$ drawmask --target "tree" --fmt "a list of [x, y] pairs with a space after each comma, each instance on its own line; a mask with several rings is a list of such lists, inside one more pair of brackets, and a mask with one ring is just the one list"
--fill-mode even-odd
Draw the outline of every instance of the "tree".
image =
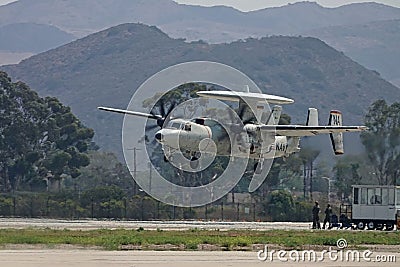
[[303, 164], [303, 176], [304, 174], [303, 181], [303, 194], [305, 199], [307, 196], [307, 189], [309, 189], [309, 191], [311, 199], [312, 199], [312, 195], [313, 189], [312, 187], [313, 183], [313, 179], [314, 163], [317, 157], [319, 156], [320, 152], [319, 150], [315, 150], [310, 148], [302, 148], [299, 153], [299, 157], [301, 160]]
[[343, 196], [346, 199], [351, 195], [352, 191], [352, 185], [360, 184], [362, 178], [359, 173], [360, 165], [358, 158], [350, 156], [346, 156], [345, 158], [342, 158], [337, 161], [333, 169], [334, 173], [335, 180], [335, 184], [334, 184], [337, 189], [338, 196], [341, 197]]
[[92, 151], [88, 154], [91, 163], [87, 166], [80, 169], [82, 174], [72, 182], [76, 183], [79, 187], [79, 190], [82, 191], [90, 190], [94, 187], [108, 187], [113, 186], [118, 187], [124, 191], [126, 195], [133, 195], [134, 181], [126, 165], [119, 162], [117, 158], [114, 154], [108, 152]]
[[379, 184], [397, 184], [400, 171], [398, 167], [400, 164], [400, 103], [396, 102], [389, 106], [384, 100], [378, 100], [371, 105], [365, 118], [365, 124], [368, 128], [368, 131], [363, 132], [361, 135], [361, 140], [367, 151], [368, 158], [376, 173]]
[[89, 159], [86, 154], [92, 142], [94, 131], [84, 126], [72, 113], [70, 108], [65, 106], [53, 97], [42, 98], [22, 82], [12, 83], [6, 73], [0, 72], [0, 177], [0, 191], [6, 192], [18, 190], [20, 187], [25, 190], [33, 188], [40, 184], [44, 185], [42, 180], [50, 174], [57, 181], [61, 180], [61, 175], [66, 175], [75, 178], [79, 176], [79, 168], [89, 164]]
[[293, 200], [292, 195], [289, 191], [283, 190], [275, 190], [270, 193], [266, 208], [268, 213], [271, 217], [272, 221], [291, 221], [294, 210], [295, 205]]

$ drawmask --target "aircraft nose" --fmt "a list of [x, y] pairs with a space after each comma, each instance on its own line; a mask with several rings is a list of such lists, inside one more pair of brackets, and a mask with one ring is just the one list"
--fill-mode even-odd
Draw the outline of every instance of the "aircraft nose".
[[155, 139], [160, 142], [162, 138], [162, 134], [159, 132], [158, 131], [155, 135]]

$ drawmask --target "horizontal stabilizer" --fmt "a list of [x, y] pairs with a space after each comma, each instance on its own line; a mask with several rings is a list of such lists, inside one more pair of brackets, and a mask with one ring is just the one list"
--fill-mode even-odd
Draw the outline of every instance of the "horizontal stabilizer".
[[261, 125], [259, 127], [261, 131], [267, 131], [274, 132], [278, 135], [285, 136], [299, 136], [297, 137], [306, 136], [312, 136], [320, 134], [342, 133], [343, 132], [358, 132], [363, 131], [368, 129], [364, 126], [315, 126], [293, 125], [275, 125], [277, 126], [269, 125]]

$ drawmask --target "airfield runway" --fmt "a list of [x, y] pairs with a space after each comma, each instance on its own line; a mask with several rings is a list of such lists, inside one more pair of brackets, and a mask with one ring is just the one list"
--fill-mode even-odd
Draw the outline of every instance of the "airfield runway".
[[[265, 266], [351, 266], [386, 266], [391, 267], [397, 266], [400, 259], [400, 254], [398, 250], [384, 251], [380, 250], [375, 253], [394, 257], [395, 261], [387, 262], [366, 262], [362, 260], [354, 262], [338, 261], [332, 261], [326, 256], [322, 262], [307, 261], [295, 262], [283, 262], [276, 259], [272, 262], [259, 260], [256, 251], [129, 251], [107, 251], [90, 248], [84, 248], [68, 245], [49, 247], [37, 245], [6, 245], [0, 251], [0, 267], [51, 267], [55, 266], [66, 267], [82, 266], [89, 267], [123, 266], [128, 267], [163, 267], [167, 266], [182, 267], [186, 266], [195, 267], [221, 267], [225, 266], [236, 267]], [[41, 228], [83, 230], [101, 229], [105, 228], [110, 229], [122, 228], [127, 229], [136, 229], [140, 227], [151, 230], [161, 229], [165, 230], [208, 229], [230, 230], [235, 229], [269, 230], [274, 229], [310, 229], [310, 223], [295, 223], [247, 222], [214, 222], [192, 221], [130, 221], [74, 220], [38, 219], [13, 218], [0, 218], [0, 228]]]
[[[234, 252], [230, 251], [226, 252], [216, 251], [209, 252], [197, 251], [112, 251], [90, 250], [0, 250], [0, 261], [2, 267], [72, 267], [77, 266], [92, 267], [108, 267], [112, 266], [123, 267], [166, 267], [170, 266], [179, 267], [184, 267], [188, 266], [193, 267], [222, 267], [226, 266], [235, 267], [268, 266], [294, 266], [298, 267], [313, 266], [383, 266], [391, 267], [398, 266], [398, 262], [387, 262], [383, 263], [359, 261], [360, 262], [336, 262], [326, 259], [320, 262], [285, 262], [275, 261], [271, 262], [258, 260], [256, 252]], [[400, 253], [391, 253], [391, 255], [395, 254], [400, 261]]]
[[119, 228], [130, 229], [137, 229], [141, 227], [147, 230], [154, 230], [158, 229], [167, 230], [186, 230], [195, 228], [209, 230], [217, 229], [222, 230], [230, 230], [234, 229], [241, 230], [255, 230], [292, 229], [299, 230], [310, 229], [311, 223], [274, 222], [225, 222], [203, 221], [123, 221], [101, 220], [69, 220], [18, 218], [0, 218], [0, 228], [15, 228], [19, 229], [31, 227], [38, 228], [63, 229], [78, 230], [109, 229], [115, 229]]

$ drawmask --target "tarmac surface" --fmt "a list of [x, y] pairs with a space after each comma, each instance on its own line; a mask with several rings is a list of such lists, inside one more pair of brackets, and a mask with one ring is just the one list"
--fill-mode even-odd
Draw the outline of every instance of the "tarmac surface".
[[[257, 256], [257, 252], [234, 252], [230, 251], [226, 252], [214, 251], [210, 252], [194, 251], [112, 251], [90, 250], [0, 250], [0, 261], [2, 267], [68, 267], [81, 266], [88, 267], [108, 267], [112, 266], [123, 267], [166, 267], [170, 266], [179, 267], [222, 267], [226, 266], [233, 267], [270, 266], [354, 266], [383, 266], [391, 267], [398, 266], [399, 262], [390, 262], [378, 263], [373, 261], [367, 262], [361, 260], [357, 262], [349, 261], [332, 261], [328, 258], [324, 258], [322, 262], [311, 262], [307, 261], [297, 262], [284, 262], [276, 260], [272, 262], [268, 261], [260, 261]], [[392, 253], [391, 255], [396, 254], [397, 259], [400, 260], [400, 253]]]
[[211, 230], [215, 229], [224, 230], [230, 230], [234, 229], [241, 230], [265, 230], [284, 229], [301, 230], [310, 229], [311, 223], [274, 222], [227, 222], [205, 221], [125, 221], [103, 220], [67, 220], [20, 218], [0, 218], [0, 228], [15, 228], [19, 229], [31, 227], [38, 228], [63, 229], [78, 230], [111, 229], [123, 228], [126, 229], [137, 229], [141, 227], [147, 230], [155, 230], [159, 229], [166, 230], [187, 230], [196, 228], [199, 229]]
[[[59, 266], [72, 267], [76, 266], [99, 267], [119, 266], [130, 267], [158, 267], [165, 266], [184, 267], [188, 266], [193, 267], [218, 267], [283, 266], [361, 266], [365, 267], [372, 266], [399, 266], [400, 256], [399, 250], [371, 250], [373, 254], [370, 261], [361, 260], [357, 261], [348, 261], [332, 260], [326, 254], [322, 261], [301, 260], [297, 262], [290, 260], [284, 261], [278, 260], [276, 254], [273, 261], [268, 260], [262, 261], [258, 259], [257, 251], [142, 251], [138, 250], [126, 251], [108, 251], [64, 245], [59, 247], [47, 247], [23, 245], [11, 245], [0, 248], [0, 267], [48, 267]], [[235, 229], [267, 230], [278, 229], [310, 229], [310, 223], [296, 223], [282, 222], [278, 223], [266, 222], [237, 222], [171, 221], [123, 221], [101, 220], [66, 220], [44, 219], [10, 218], [0, 218], [0, 228], [40, 228], [82, 230], [103, 229], [103, 228], [112, 229], [122, 228], [127, 229], [136, 229], [140, 227], [151, 230], [161, 229], [166, 230], [208, 229], [230, 230]], [[377, 261], [376, 256], [383, 256], [385, 261]]]

